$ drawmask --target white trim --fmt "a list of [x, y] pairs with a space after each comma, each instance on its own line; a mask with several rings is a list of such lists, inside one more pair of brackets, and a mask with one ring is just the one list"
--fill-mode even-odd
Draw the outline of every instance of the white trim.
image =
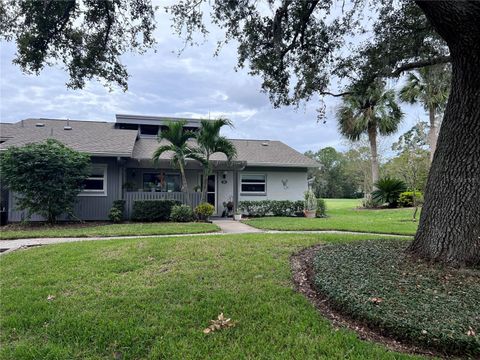
[[[96, 164], [92, 164], [92, 168], [101, 169], [103, 170], [103, 189], [101, 190], [87, 190], [83, 189], [82, 192], [77, 196], [86, 197], [105, 197], [108, 195], [107, 192], [108, 184], [107, 180], [108, 180], [107, 176], [108, 172], [108, 165], [106, 164], [100, 164], [94, 163]], [[87, 177], [87, 179], [94, 179], [98, 180], [99, 178], [100, 177], [95, 177], [89, 176], [91, 177]]]
[[[241, 173], [240, 176], [239, 191], [242, 196], [256, 195], [261, 196], [266, 196], [267, 194], [267, 174], [265, 173]], [[260, 175], [264, 177], [264, 181], [252, 182], [245, 183], [245, 184], [260, 185], [264, 185], [265, 190], [263, 191], [243, 191], [242, 189], [243, 181], [243, 177], [250, 176], [257, 176]]]

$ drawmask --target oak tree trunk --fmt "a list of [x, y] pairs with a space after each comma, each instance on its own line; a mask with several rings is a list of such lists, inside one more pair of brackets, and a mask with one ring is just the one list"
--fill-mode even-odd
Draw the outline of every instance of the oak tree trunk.
[[373, 124], [369, 124], [368, 131], [368, 135], [370, 144], [371, 154], [371, 163], [372, 179], [373, 189], [376, 189], [375, 183], [378, 181], [379, 177], [378, 150], [377, 152], [377, 129], [375, 125]]
[[436, 118], [436, 111], [435, 107], [431, 106], [430, 105], [429, 112], [430, 128], [429, 130], [428, 139], [430, 151], [430, 164], [433, 160], [433, 156], [435, 152], [438, 135], [438, 132]]
[[452, 85], [449, 99], [440, 132], [426, 188], [424, 204], [417, 233], [408, 250], [415, 255], [428, 260], [446, 263], [455, 266], [480, 265], [480, 70], [480, 2], [442, 2], [416, 1], [420, 6], [441, 36], [446, 40], [450, 49], [452, 64]]

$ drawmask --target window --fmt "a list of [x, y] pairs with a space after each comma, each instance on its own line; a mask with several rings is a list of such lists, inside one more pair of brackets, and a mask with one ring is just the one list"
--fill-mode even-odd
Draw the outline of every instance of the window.
[[148, 137], [152, 136], [152, 137], [157, 135], [159, 131], [159, 127], [156, 125], [140, 125], [140, 133], [142, 136], [146, 136]]
[[246, 194], [251, 194], [266, 195], [266, 174], [241, 174], [241, 193]]
[[101, 164], [92, 165], [90, 176], [84, 181], [84, 187], [82, 191], [81, 196], [107, 196], [107, 187], [106, 183], [107, 175], [107, 165]]
[[181, 192], [181, 179], [180, 174], [176, 173], [143, 173], [143, 186], [144, 190], [148, 190], [160, 192]]

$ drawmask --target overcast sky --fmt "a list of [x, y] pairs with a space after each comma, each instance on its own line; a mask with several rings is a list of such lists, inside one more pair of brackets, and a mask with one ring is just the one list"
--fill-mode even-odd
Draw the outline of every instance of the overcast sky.
[[[210, 40], [201, 46], [188, 48], [178, 57], [177, 52], [182, 46], [182, 42], [170, 30], [168, 17], [159, 11], [157, 17], [158, 24], [156, 52], [152, 51], [142, 55], [128, 54], [122, 58], [128, 69], [130, 75], [128, 92], [117, 89], [111, 91], [93, 80], [82, 90], [68, 90], [65, 85], [68, 79], [60, 66], [45, 69], [39, 76], [25, 75], [12, 62], [15, 52], [15, 44], [1, 42], [0, 67], [0, 121], [5, 122], [15, 122], [25, 118], [64, 118], [86, 120], [114, 121], [116, 113], [167, 116], [192, 117], [215, 117], [221, 115], [231, 118], [235, 127], [224, 132], [232, 138], [269, 139], [282, 141], [302, 152], [332, 146], [338, 149], [345, 149], [345, 142], [338, 134], [333, 116], [338, 99], [326, 99], [327, 109], [327, 123], [317, 123], [316, 110], [319, 104], [313, 101], [297, 109], [286, 107], [274, 109], [269, 102], [267, 95], [260, 92], [260, 79], [249, 76], [246, 70], [235, 71], [236, 59], [235, 43], [225, 46], [218, 57], [213, 57], [215, 43], [221, 36], [221, 31], [212, 31]], [[420, 118], [426, 118], [421, 107], [404, 107], [407, 114], [399, 134], [383, 141], [386, 145], [412, 126]]]

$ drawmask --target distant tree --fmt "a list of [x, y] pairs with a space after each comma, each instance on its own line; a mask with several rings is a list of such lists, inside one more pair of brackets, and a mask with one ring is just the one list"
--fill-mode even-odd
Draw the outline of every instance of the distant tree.
[[361, 193], [365, 196], [370, 193], [373, 186], [371, 167], [371, 152], [369, 146], [365, 146], [363, 140], [359, 142], [350, 143], [350, 148], [344, 153], [346, 174], [352, 178], [352, 182], [357, 185], [356, 191]]
[[403, 114], [395, 99], [395, 92], [392, 90], [385, 90], [383, 83], [378, 82], [374, 85], [370, 86], [365, 89], [352, 87], [350, 90], [351, 94], [346, 95], [336, 114], [340, 133], [348, 139], [352, 141], [358, 141], [363, 134], [367, 134], [369, 139], [371, 155], [371, 161], [372, 181], [375, 185], [379, 178], [379, 167], [377, 147], [378, 135], [389, 135], [396, 132], [403, 117]]
[[172, 156], [172, 164], [180, 170], [182, 181], [181, 192], [188, 192], [188, 186], [185, 172], [186, 160], [191, 157], [193, 152], [194, 152], [187, 142], [190, 139], [195, 137], [195, 133], [191, 131], [185, 131], [184, 128], [187, 122], [182, 120], [183, 121], [169, 121], [166, 125], [168, 130], [161, 131], [158, 135], [159, 142], [165, 139], [168, 143], [159, 146], [153, 154], [153, 159], [154, 163], [157, 163], [163, 153], [171, 152]]
[[419, 202], [416, 198], [416, 190], [423, 190], [429, 170], [429, 164], [427, 152], [425, 148], [427, 135], [426, 132], [427, 124], [423, 122], [419, 122], [408, 131], [400, 136], [399, 140], [392, 145], [392, 150], [397, 151], [398, 155], [395, 162], [400, 165], [398, 172], [399, 177], [403, 179], [412, 192], [414, 207], [413, 220], [416, 220], [416, 216], [418, 209]]
[[429, 114], [429, 132], [428, 139], [430, 150], [430, 162], [435, 152], [438, 134], [438, 124], [445, 109], [450, 89], [451, 75], [450, 67], [443, 64], [419, 69], [409, 73], [407, 81], [404, 87], [400, 90], [399, 94], [401, 100], [410, 103], [415, 103], [420, 102]]
[[10, 190], [17, 194], [17, 207], [21, 210], [27, 210], [28, 218], [35, 214], [42, 216], [51, 224], [55, 223], [58, 216], [64, 214], [73, 215], [73, 207], [78, 195], [82, 189], [84, 180], [88, 177], [90, 160], [89, 156], [73, 150], [53, 139], [49, 139], [45, 142], [36, 144], [29, 144], [22, 147], [11, 147], [0, 154], [0, 170], [2, 181]]
[[320, 163], [320, 167], [317, 169], [310, 170], [309, 176], [313, 181], [313, 190], [317, 198], [353, 198], [357, 196], [358, 186], [353, 179], [351, 175], [346, 172], [346, 161], [343, 153], [337, 151], [331, 147], [326, 147], [315, 153], [310, 151], [305, 154]]
[[226, 156], [227, 161], [231, 161], [237, 154], [236, 149], [232, 142], [220, 134], [221, 128], [225, 126], [233, 126], [230, 120], [223, 118], [215, 120], [202, 120], [200, 130], [196, 133], [196, 138], [198, 145], [190, 155], [194, 159], [200, 162], [203, 167], [203, 178], [202, 201], [203, 202], [207, 201], [208, 178], [212, 171], [212, 165], [210, 159], [214, 153], [222, 153]]

